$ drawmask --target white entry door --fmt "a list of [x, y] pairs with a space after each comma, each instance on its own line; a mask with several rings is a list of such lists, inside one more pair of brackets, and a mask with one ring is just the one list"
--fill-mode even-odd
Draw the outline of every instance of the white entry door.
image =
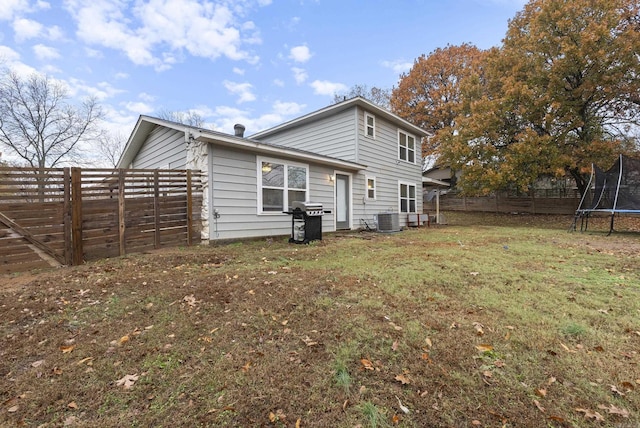
[[350, 219], [351, 215], [350, 210], [350, 175], [336, 173], [335, 178], [335, 192], [336, 206], [335, 204], [336, 212], [336, 230], [345, 229], [350, 229]]

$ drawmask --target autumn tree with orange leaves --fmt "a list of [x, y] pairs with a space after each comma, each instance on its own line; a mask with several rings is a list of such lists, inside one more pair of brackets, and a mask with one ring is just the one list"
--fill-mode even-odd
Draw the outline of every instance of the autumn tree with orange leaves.
[[443, 135], [453, 133], [461, 99], [461, 81], [473, 74], [479, 73], [484, 52], [471, 44], [463, 44], [459, 46], [448, 46], [444, 48], [439, 48], [427, 56], [423, 55], [416, 59], [413, 66], [409, 72], [401, 75], [398, 87], [393, 89], [390, 103], [392, 111], [405, 119], [431, 133], [432, 137], [428, 138], [422, 145], [423, 157], [436, 153]]
[[640, 124], [640, 30], [639, 6], [637, 0], [531, 0], [510, 22], [502, 47], [486, 54], [477, 73], [472, 73], [460, 81], [461, 100], [454, 104], [454, 131], [442, 134], [436, 149], [441, 161], [462, 173], [458, 185], [465, 193], [485, 194], [499, 189], [514, 188], [526, 191], [543, 175], [568, 175], [574, 178], [580, 191], [585, 191], [592, 161], [607, 167], [619, 152], [628, 153], [637, 149], [633, 136]]

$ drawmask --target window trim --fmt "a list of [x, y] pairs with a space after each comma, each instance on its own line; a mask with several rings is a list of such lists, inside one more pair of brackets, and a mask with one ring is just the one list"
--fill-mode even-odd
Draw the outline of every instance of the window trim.
[[[402, 214], [418, 213], [418, 187], [416, 183], [409, 182], [403, 181], [398, 181], [398, 212]], [[401, 190], [403, 185], [407, 186], [407, 197], [403, 198], [401, 195]], [[407, 211], [402, 211], [402, 200], [407, 199]], [[409, 197], [410, 192], [408, 191], [411, 186], [415, 188], [414, 194], [414, 198]], [[415, 209], [414, 211], [409, 211], [410, 205], [410, 201], [413, 200]]]
[[[374, 139], [376, 138], [376, 119], [374, 115], [370, 113], [366, 112], [364, 114], [364, 133], [365, 137], [371, 138]], [[372, 125], [368, 125], [368, 120], [369, 116], [373, 121]], [[372, 135], [368, 135], [368, 129], [372, 129]]]
[[[377, 181], [375, 176], [369, 175], [365, 175], [365, 199], [373, 201], [377, 200]], [[369, 189], [368, 185], [370, 180], [374, 181], [373, 182], [373, 188]], [[373, 190], [373, 197], [369, 197], [369, 190]]]
[[[306, 186], [304, 190], [305, 194], [305, 200], [310, 200], [309, 191], [310, 193], [310, 169], [308, 164], [282, 159], [260, 156], [256, 156], [256, 160], [257, 204], [257, 215], [281, 215], [289, 206], [289, 202], [288, 169], [290, 167], [295, 167], [304, 168], [306, 172]], [[262, 203], [263, 199], [262, 168], [262, 163], [265, 162], [284, 165], [284, 170], [283, 185], [282, 189], [283, 193], [283, 206], [281, 211], [264, 211]], [[271, 186], [265, 186], [266, 189], [281, 189]], [[301, 191], [304, 189], [290, 189]]]
[[[399, 128], [397, 133], [398, 155], [398, 160], [412, 164], [416, 164], [417, 156], [417, 143], [416, 145], [417, 139], [414, 135], [405, 131]], [[401, 134], [404, 134], [406, 137], [406, 142], [407, 140], [406, 146], [401, 146]], [[403, 159], [401, 155], [401, 147], [405, 147], [407, 154], [406, 159]], [[409, 149], [408, 141], [409, 137], [413, 139], [413, 150]], [[413, 161], [408, 160], [409, 158], [409, 151], [413, 151]]]

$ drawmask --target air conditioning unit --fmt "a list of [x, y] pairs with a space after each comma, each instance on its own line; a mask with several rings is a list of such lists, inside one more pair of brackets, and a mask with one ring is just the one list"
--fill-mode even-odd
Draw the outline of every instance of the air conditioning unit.
[[378, 213], [376, 217], [377, 229], [380, 232], [396, 232], [400, 231], [399, 221], [399, 217], [398, 213]]

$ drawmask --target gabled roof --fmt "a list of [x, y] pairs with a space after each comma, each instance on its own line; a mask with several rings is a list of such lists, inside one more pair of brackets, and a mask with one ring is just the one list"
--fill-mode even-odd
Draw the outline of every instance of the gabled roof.
[[125, 168], [129, 166], [153, 129], [157, 126], [161, 126], [185, 133], [188, 137], [198, 141], [249, 150], [253, 152], [272, 156], [287, 157], [306, 162], [312, 162], [324, 165], [351, 170], [362, 170], [367, 167], [364, 165], [306, 151], [268, 143], [263, 143], [256, 140], [223, 133], [207, 129], [194, 127], [167, 120], [141, 115], [138, 120], [121, 156], [118, 162], [118, 168]]
[[429, 133], [394, 114], [393, 113], [374, 104], [364, 98], [358, 96], [329, 106], [308, 114], [268, 129], [264, 130], [250, 136], [253, 139], [258, 139], [275, 134], [282, 131], [295, 128], [333, 115], [348, 109], [358, 106], [374, 114], [383, 118], [392, 123], [421, 137], [428, 137]]

